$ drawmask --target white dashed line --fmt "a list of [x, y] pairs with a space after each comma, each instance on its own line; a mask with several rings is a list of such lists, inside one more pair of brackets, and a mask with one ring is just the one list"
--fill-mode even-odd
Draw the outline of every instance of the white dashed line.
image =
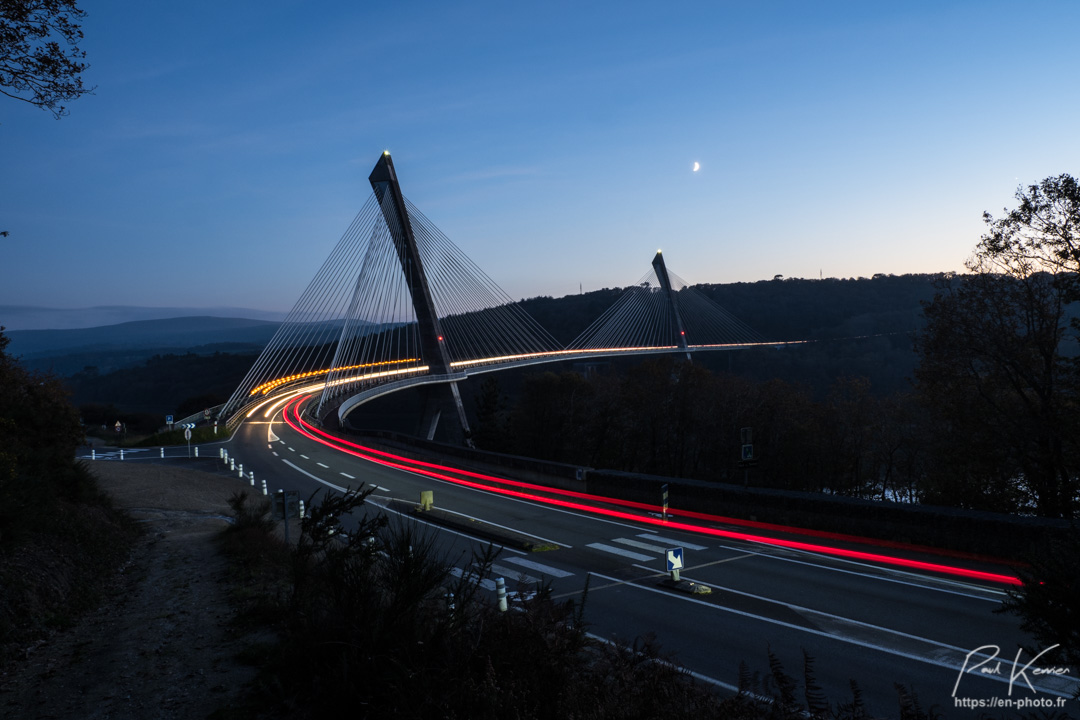
[[355, 480], [356, 478], [355, 477], [344, 472], [340, 472], [339, 474], [351, 480]]
[[320, 462], [317, 462], [317, 466], [318, 465], [326, 469], [329, 469], [329, 466], [324, 464]]

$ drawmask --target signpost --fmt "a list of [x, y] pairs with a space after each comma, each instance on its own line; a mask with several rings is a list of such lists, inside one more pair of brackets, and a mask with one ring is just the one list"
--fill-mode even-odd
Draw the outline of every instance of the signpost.
[[740, 430], [741, 442], [741, 453], [738, 465], [744, 469], [744, 488], [748, 486], [748, 468], [757, 464], [757, 460], [754, 455], [754, 450], [752, 432], [752, 427], [745, 427]]
[[667, 569], [671, 576], [671, 580], [676, 583], [680, 581], [680, 571], [684, 566], [684, 549], [681, 547], [667, 549], [666, 553]]
[[191, 458], [191, 441], [192, 433], [190, 428], [185, 428], [184, 433], [185, 440], [187, 441], [188, 453], [188, 457]]
[[662, 521], [667, 522], [667, 514], [669, 503], [669, 487], [667, 483], [662, 485]]
[[284, 522], [284, 528], [285, 540], [288, 545], [289, 541], [289, 518], [300, 517], [300, 506], [299, 491], [292, 491], [280, 490], [273, 495], [273, 505], [272, 509], [274, 517], [280, 517]]

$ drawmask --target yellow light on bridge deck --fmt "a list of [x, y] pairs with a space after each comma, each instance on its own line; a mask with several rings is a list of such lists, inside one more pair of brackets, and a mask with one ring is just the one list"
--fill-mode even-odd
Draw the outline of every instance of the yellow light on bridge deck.
[[384, 150], [383, 155], [388, 156], [390, 155], [390, 151], [388, 150]]

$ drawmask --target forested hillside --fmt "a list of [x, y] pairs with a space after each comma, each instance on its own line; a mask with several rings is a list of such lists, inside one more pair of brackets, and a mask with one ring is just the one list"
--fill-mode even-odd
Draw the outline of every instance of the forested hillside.
[[[698, 289], [769, 340], [813, 339], [818, 342], [776, 350], [769, 349], [699, 354], [696, 361], [708, 367], [763, 381], [775, 377], [804, 385], [816, 393], [825, 393], [837, 376], [868, 376], [873, 392], [889, 392], [906, 387], [915, 363], [910, 338], [921, 317], [920, 302], [933, 297], [935, 275], [908, 275], [853, 279], [800, 280], [796, 279], [698, 286]], [[199, 398], [202, 403], [224, 402], [257, 358], [250, 353], [161, 353], [138, 366], [111, 372], [89, 365], [64, 374], [76, 405], [110, 406], [122, 413], [180, 414], [187, 401]], [[524, 308], [562, 344], [570, 341], [615, 302], [624, 289], [608, 289], [560, 298], [538, 297], [521, 301]]]

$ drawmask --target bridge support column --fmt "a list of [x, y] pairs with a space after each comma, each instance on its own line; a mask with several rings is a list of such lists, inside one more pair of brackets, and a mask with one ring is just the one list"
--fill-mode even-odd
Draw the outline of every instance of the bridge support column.
[[685, 330], [679, 310], [678, 302], [671, 285], [670, 280], [661, 251], [658, 251], [652, 262], [653, 267], [662, 289], [666, 296], [673, 316], [677, 334], [676, 339], [678, 346], [685, 351], [687, 360], [691, 359], [688, 347]]
[[[388, 151], [383, 153], [369, 177], [370, 182], [393, 240], [409, 290], [418, 324], [421, 354], [432, 375], [443, 375], [452, 373], [449, 357], [421, 258], [392, 160]], [[471, 446], [470, 431], [461, 398], [455, 383], [451, 383], [449, 396], [454, 405], [466, 444]], [[423, 418], [423, 432], [433, 438], [441, 412], [430, 415], [426, 406]]]

